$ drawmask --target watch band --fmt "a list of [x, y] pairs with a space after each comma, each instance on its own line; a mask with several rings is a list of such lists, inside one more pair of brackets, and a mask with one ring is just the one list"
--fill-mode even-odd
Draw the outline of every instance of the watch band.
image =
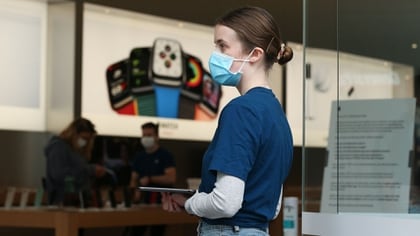
[[178, 118], [178, 109], [180, 93], [180, 89], [179, 87], [175, 87], [161, 86], [154, 84], [154, 88], [156, 95], [156, 113], [158, 117], [177, 118]]
[[182, 94], [181, 94], [179, 99], [178, 118], [195, 120], [195, 113], [197, 101]]
[[132, 100], [132, 101], [128, 103], [123, 106], [118, 108], [114, 108], [115, 111], [119, 114], [129, 115], [133, 115], [137, 114], [136, 111], [136, 105], [134, 100]]
[[137, 110], [136, 114], [140, 116], [156, 116], [156, 96], [154, 92], [152, 91], [147, 93], [139, 95], [136, 98], [136, 106]]
[[200, 104], [196, 104], [195, 107], [195, 114], [194, 118], [195, 120], [208, 121], [214, 120], [214, 117], [212, 117], [206, 112], [201, 108]]

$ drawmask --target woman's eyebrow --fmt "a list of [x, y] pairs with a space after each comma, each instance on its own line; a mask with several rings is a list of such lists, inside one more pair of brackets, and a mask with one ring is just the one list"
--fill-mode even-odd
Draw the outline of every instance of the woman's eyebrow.
[[217, 39], [216, 41], [215, 39], [215, 44], [221, 44], [226, 42], [222, 39]]

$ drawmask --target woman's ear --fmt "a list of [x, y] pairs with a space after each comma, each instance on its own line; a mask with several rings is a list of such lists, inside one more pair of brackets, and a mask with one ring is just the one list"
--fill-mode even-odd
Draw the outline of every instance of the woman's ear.
[[263, 59], [264, 50], [262, 48], [256, 47], [253, 50], [253, 51], [249, 58], [250, 62], [254, 63], [258, 61]]

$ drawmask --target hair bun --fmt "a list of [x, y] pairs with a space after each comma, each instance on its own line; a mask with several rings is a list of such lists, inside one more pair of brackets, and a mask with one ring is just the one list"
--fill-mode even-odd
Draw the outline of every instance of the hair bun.
[[278, 64], [283, 65], [290, 61], [293, 57], [293, 50], [289, 47], [284, 44], [282, 44], [281, 47], [281, 49], [279, 53], [278, 60]]

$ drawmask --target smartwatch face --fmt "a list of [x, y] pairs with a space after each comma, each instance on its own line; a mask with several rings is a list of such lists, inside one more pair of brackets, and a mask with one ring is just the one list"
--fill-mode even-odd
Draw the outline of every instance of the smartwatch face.
[[181, 85], [184, 72], [184, 60], [182, 50], [180, 43], [174, 40], [170, 39], [161, 38], [157, 38], [154, 42], [153, 49], [152, 48], [151, 68], [152, 76], [154, 83], [162, 85], [171, 86], [179, 86]]
[[207, 112], [209, 112], [209, 115], [214, 116], [217, 114], [222, 93], [221, 86], [212, 80], [211, 76], [208, 72], [204, 72], [203, 79], [202, 100], [202, 104]]
[[185, 55], [186, 72], [185, 75], [184, 81], [182, 85], [181, 93], [191, 99], [198, 101], [201, 99], [202, 93], [203, 77], [203, 73], [204, 73], [201, 61], [197, 57], [190, 55]]
[[132, 100], [131, 92], [129, 84], [128, 73], [128, 60], [126, 59], [115, 63], [111, 65], [106, 69], [106, 73], [108, 92], [111, 104], [111, 106], [115, 109], [119, 108], [123, 106]]
[[150, 53], [151, 49], [145, 47], [143, 48], [136, 48], [132, 49], [130, 53], [129, 66], [130, 86], [133, 93], [138, 94], [146, 91], [150, 91], [152, 89], [152, 85], [151, 81], [149, 77], [149, 71]]

